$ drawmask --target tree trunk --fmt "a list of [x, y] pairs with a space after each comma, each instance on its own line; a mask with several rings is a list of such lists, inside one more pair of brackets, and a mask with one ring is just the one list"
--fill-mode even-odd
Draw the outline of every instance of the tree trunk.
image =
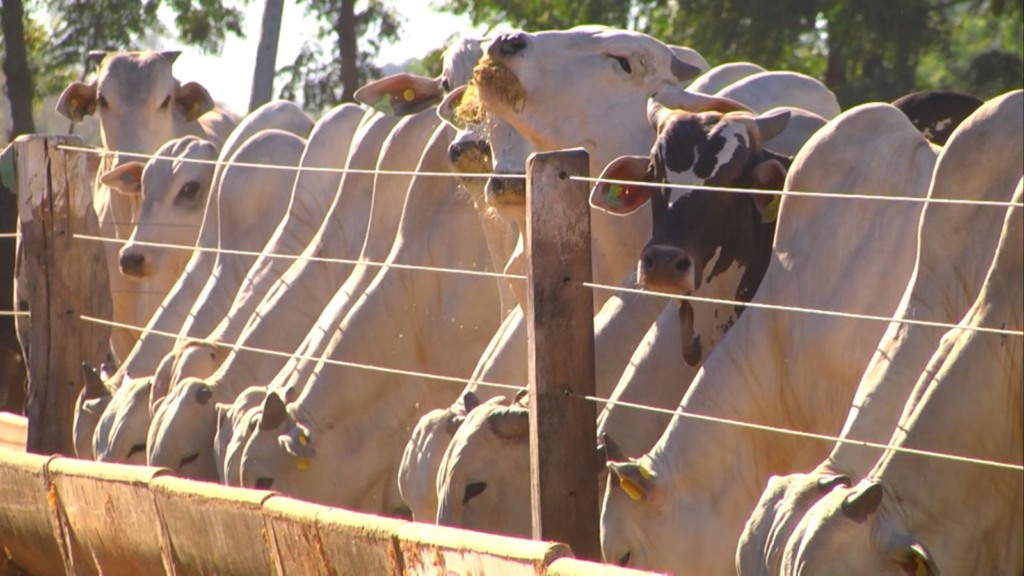
[[359, 85], [358, 51], [356, 31], [355, 0], [342, 0], [339, 14], [335, 23], [335, 29], [338, 39], [338, 43], [341, 60], [341, 69], [343, 88], [341, 102], [354, 102], [354, 93]]
[[3, 70], [7, 80], [7, 91], [10, 102], [13, 125], [9, 137], [12, 141], [16, 135], [34, 133], [35, 128], [32, 116], [32, 102], [34, 93], [30, 69], [28, 63], [23, 21], [24, 13], [22, 0], [3, 0], [0, 4], [0, 19], [2, 23], [6, 55], [3, 64]]
[[265, 4], [251, 92], [249, 107], [250, 112], [256, 108], [270, 101], [273, 96], [273, 84], [283, 9], [283, 0], [266, 0]]
[[833, 91], [847, 83], [846, 67], [843, 55], [838, 42], [837, 43], [830, 34], [828, 41], [828, 47], [827, 64], [824, 83], [827, 87]]

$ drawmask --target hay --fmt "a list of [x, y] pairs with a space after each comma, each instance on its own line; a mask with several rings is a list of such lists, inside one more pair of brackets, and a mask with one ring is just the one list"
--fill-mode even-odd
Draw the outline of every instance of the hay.
[[457, 121], [457, 125], [464, 126], [484, 123], [487, 117], [487, 114], [480, 100], [477, 86], [471, 82], [467, 87], [462, 97], [456, 106], [453, 111], [453, 118]]
[[489, 56], [484, 56], [475, 67], [471, 86], [475, 86], [478, 91], [479, 98], [485, 105], [492, 106], [508, 105], [516, 112], [521, 112], [526, 102], [526, 94], [525, 90], [513, 72], [503, 65], [492, 60]]

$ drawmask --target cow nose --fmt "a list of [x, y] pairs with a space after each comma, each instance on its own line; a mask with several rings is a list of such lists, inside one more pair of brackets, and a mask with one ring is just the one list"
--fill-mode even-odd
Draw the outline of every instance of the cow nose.
[[453, 142], [449, 145], [448, 152], [450, 163], [457, 166], [464, 161], [478, 161], [490, 158], [490, 149], [487, 141], [477, 140], [465, 140]]
[[141, 254], [124, 254], [120, 256], [119, 264], [121, 271], [126, 274], [141, 273], [145, 260], [145, 256]]
[[525, 203], [525, 178], [492, 176], [487, 182], [485, 186], [485, 198], [488, 204], [494, 205], [499, 204], [520, 204]]
[[514, 55], [520, 52], [526, 48], [527, 43], [525, 34], [520, 31], [515, 33], [507, 33], [499, 35], [492, 43], [488, 49], [488, 53], [491, 57], [502, 56], [506, 57]]
[[693, 264], [691, 259], [684, 250], [673, 246], [654, 245], [646, 247], [641, 256], [640, 269], [646, 286], [656, 285], [661, 286], [671, 285], [682, 289]]
[[255, 480], [255, 489], [270, 489], [275, 481], [271, 478], [267, 477], [260, 477]]

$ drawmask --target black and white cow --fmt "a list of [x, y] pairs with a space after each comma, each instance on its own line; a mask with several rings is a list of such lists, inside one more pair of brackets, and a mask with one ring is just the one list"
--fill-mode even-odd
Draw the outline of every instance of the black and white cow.
[[[602, 182], [593, 189], [591, 203], [614, 214], [630, 214], [648, 201], [652, 202], [653, 232], [638, 261], [638, 276], [647, 289], [682, 294], [694, 294], [723, 275], [740, 274], [735, 300], [750, 301], [767, 267], [773, 242], [778, 196], [766, 194], [708, 190], [704, 188], [684, 189]], [[601, 179], [701, 186], [781, 190], [792, 158], [764, 149], [762, 143], [784, 130], [790, 117], [786, 110], [756, 116], [740, 112], [708, 112], [696, 114], [651, 104], [648, 118], [659, 134], [649, 156], [623, 156], [610, 163], [602, 174]], [[701, 337], [693, 331], [693, 308], [684, 300], [679, 311], [683, 329], [683, 357], [694, 366], [703, 358]], [[708, 345], [718, 341], [743, 309], [738, 305], [730, 316], [719, 321]]]
[[930, 90], [905, 94], [891, 103], [906, 115], [917, 129], [930, 141], [939, 145], [944, 145], [959, 124], [983, 104], [982, 100], [972, 95], [953, 91]]

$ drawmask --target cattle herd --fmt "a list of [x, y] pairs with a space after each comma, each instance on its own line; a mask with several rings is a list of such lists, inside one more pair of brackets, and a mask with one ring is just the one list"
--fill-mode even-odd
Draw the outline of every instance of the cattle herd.
[[[74, 120], [97, 114], [105, 155], [95, 178], [94, 202], [108, 246], [114, 309], [111, 364], [87, 368], [73, 426], [79, 457], [167, 467], [182, 476], [283, 492], [319, 503], [505, 534], [530, 535], [528, 398], [485, 383], [525, 384], [527, 377], [524, 270], [525, 160], [532, 152], [584, 146], [596, 181], [591, 196], [594, 283], [622, 289], [594, 289], [596, 395], [613, 400], [599, 409], [597, 447], [604, 455], [601, 543], [606, 562], [684, 574], [1021, 574], [1024, 567], [1024, 436], [1022, 409], [1024, 93], [1018, 90], [986, 101], [952, 92], [920, 93], [843, 110], [826, 86], [805, 75], [736, 62], [711, 67], [698, 53], [633, 32], [590, 26], [454, 41], [436, 79], [401, 73], [363, 86], [355, 97], [314, 120], [293, 103], [275, 100], [237, 121], [216, 109], [205, 87], [175, 80], [170, 52], [98, 54], [95, 81], [68, 86], [57, 109]], [[779, 428], [858, 441], [832, 442], [764, 429]], [[760, 425], [756, 428], [690, 418], [685, 413]], [[775, 306], [850, 313], [822, 315]]]

